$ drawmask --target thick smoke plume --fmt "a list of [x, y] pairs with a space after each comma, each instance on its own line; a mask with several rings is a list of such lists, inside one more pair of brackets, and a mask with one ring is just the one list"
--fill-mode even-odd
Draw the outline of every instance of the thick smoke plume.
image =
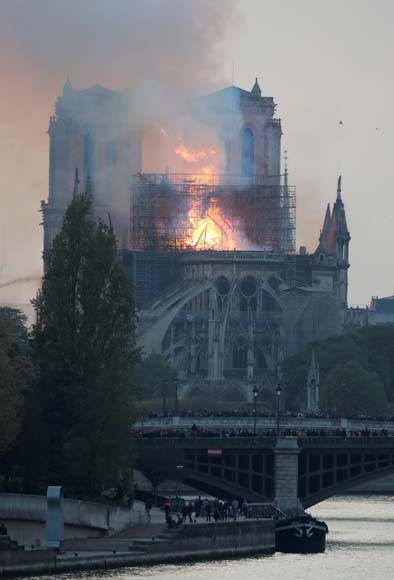
[[[41, 271], [42, 232], [39, 226], [39, 200], [47, 197], [48, 153], [48, 139], [45, 133], [54, 103], [68, 73], [75, 88], [84, 88], [97, 83], [115, 89], [129, 89], [137, 95], [134, 109], [145, 123], [150, 119], [144, 117], [146, 110], [170, 113], [194, 94], [209, 91], [224, 83], [222, 72], [231, 58], [223, 52], [223, 39], [238, 18], [235, 0], [66, 0], [2, 0], [0, 26], [0, 67], [1, 81], [0, 106], [2, 121], [0, 152], [3, 163], [0, 178], [1, 203], [2, 209], [0, 222], [5, 225], [6, 263], [2, 276], [3, 281], [19, 277], [36, 277]], [[30, 286], [23, 300], [32, 297]], [[0, 295], [0, 299], [9, 300], [13, 297]]]

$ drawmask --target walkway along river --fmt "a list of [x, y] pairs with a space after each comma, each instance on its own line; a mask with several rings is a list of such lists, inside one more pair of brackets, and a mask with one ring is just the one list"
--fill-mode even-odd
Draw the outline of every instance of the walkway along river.
[[[392, 497], [381, 496], [334, 497], [313, 508], [313, 515], [327, 521], [330, 530], [326, 552], [322, 554], [298, 555], [276, 553], [270, 556], [266, 556], [190, 564], [166, 565], [138, 568], [127, 568], [103, 571], [72, 573], [66, 575], [67, 580], [200, 580], [237, 580], [242, 577], [251, 580], [261, 580], [266, 577], [272, 580], [347, 580], [393, 580], [394, 519], [394, 502]], [[53, 576], [40, 576], [41, 580], [53, 579]]]

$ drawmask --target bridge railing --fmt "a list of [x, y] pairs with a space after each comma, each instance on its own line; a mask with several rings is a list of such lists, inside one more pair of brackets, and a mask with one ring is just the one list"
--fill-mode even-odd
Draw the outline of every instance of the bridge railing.
[[162, 449], [175, 448], [202, 449], [210, 447], [225, 448], [250, 448], [254, 447], [265, 448], [273, 448], [275, 444], [275, 438], [271, 437], [183, 437], [142, 437], [138, 439], [138, 448], [153, 448]]
[[[251, 437], [246, 436], [242, 437], [142, 437], [137, 440], [137, 446], [140, 450], [147, 449], [206, 449], [212, 447], [223, 449], [251, 449], [255, 448], [264, 449], [273, 449], [277, 443], [275, 437]], [[382, 437], [377, 436], [369, 437], [356, 436], [352, 437], [332, 437], [328, 436], [322, 437], [282, 437], [282, 439], [297, 439], [297, 445], [303, 449], [313, 448], [318, 449], [324, 448], [333, 450], [338, 448], [345, 449], [361, 448], [386, 450], [394, 448], [394, 436]]]
[[[243, 429], [254, 429], [254, 416], [242, 417], [187, 417], [173, 416], [175, 417], [152, 418], [148, 417], [135, 423], [134, 427], [141, 430], [150, 429], [190, 429], [193, 424], [202, 429], [204, 428]], [[281, 429], [333, 429], [344, 429], [358, 431], [367, 428], [373, 431], [385, 430], [394, 433], [394, 422], [390, 421], [366, 420], [361, 420], [341, 418], [322, 418], [292, 417], [281, 416], [280, 421]], [[276, 417], [256, 417], [256, 427], [259, 429], [276, 429]]]

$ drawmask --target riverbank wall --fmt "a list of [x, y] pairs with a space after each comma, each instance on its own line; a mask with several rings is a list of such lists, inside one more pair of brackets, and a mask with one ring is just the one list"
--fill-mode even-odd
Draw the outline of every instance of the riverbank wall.
[[[64, 538], [84, 538], [99, 537], [105, 534], [115, 533], [134, 525], [143, 524], [148, 520], [143, 506], [141, 511], [127, 507], [122, 507], [99, 503], [65, 498], [63, 508], [65, 526], [64, 531]], [[33, 545], [36, 547], [45, 546], [46, 534], [47, 500], [46, 496], [0, 493], [0, 521], [4, 522], [12, 539], [28, 548]]]
[[[47, 550], [37, 550], [30, 552], [21, 552], [20, 562], [16, 554], [12, 562], [8, 562], [0, 552], [0, 577], [5, 577], [43, 573], [57, 573], [79, 570], [102, 569], [125, 566], [135, 566], [226, 558], [237, 557], [245, 555], [274, 553], [275, 547], [275, 522], [270, 519], [224, 522], [189, 525], [172, 532], [167, 540], [159, 539], [147, 543], [130, 542], [129, 551], [113, 553], [114, 551], [105, 550], [105, 546], [101, 545], [99, 551], [94, 551], [94, 547], [84, 552], [58, 552]], [[40, 551], [44, 557], [40, 560]], [[29, 562], [29, 553], [32, 558]]]

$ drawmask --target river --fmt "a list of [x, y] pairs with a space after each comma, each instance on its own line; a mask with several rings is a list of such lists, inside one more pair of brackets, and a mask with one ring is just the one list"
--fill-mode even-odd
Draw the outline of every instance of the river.
[[[314, 507], [311, 511], [313, 515], [326, 521], [330, 530], [327, 543], [327, 549], [324, 554], [304, 555], [276, 554], [269, 556], [187, 564], [118, 569], [110, 571], [69, 573], [62, 576], [62, 580], [239, 580], [375, 580], [394, 580], [394, 497], [382, 496], [349, 496], [334, 498]], [[53, 580], [54, 576], [38, 576], [37, 580]]]

